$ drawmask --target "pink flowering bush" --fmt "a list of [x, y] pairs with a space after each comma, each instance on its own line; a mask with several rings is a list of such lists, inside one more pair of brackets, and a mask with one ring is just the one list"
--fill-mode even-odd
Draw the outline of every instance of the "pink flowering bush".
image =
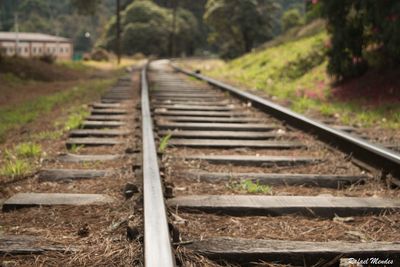
[[311, 0], [312, 4], [319, 7], [323, 16], [325, 17], [328, 23], [328, 30], [331, 35], [330, 46], [327, 47], [329, 60], [328, 71], [337, 78], [341, 79], [360, 75], [367, 71], [369, 66], [365, 56], [367, 49], [373, 47], [379, 47], [379, 55], [385, 63], [385, 66], [396, 66], [400, 64], [400, 0]]

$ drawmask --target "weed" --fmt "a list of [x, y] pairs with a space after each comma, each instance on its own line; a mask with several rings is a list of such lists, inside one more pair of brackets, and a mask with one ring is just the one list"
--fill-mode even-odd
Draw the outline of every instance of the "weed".
[[36, 134], [32, 136], [33, 139], [38, 140], [54, 140], [59, 138], [63, 135], [63, 131], [61, 130], [56, 130], [54, 131], [43, 131]]
[[271, 192], [271, 187], [267, 185], [264, 185], [260, 184], [258, 180], [254, 183], [251, 179], [247, 179], [239, 182], [235, 181], [231, 181], [228, 185], [229, 188], [238, 191], [244, 191], [248, 193], [257, 193], [270, 194]]
[[1, 169], [0, 171], [1, 175], [9, 177], [14, 177], [23, 176], [28, 174], [32, 172], [32, 167], [30, 164], [23, 160], [19, 159], [14, 159], [12, 160], [7, 160], [4, 165]]
[[19, 144], [15, 147], [15, 152], [18, 157], [33, 158], [39, 157], [41, 155], [42, 151], [41, 146], [38, 144], [37, 144], [29, 142], [25, 143], [21, 143]]
[[158, 151], [161, 153], [163, 153], [167, 147], [170, 139], [173, 136], [171, 135], [173, 134], [169, 133], [163, 137], [162, 138], [159, 145]]
[[69, 116], [64, 126], [64, 130], [68, 131], [74, 129], [79, 128], [81, 125], [85, 117], [86, 117], [90, 114], [89, 113], [86, 108], [81, 108], [77, 110], [75, 110], [77, 111], [70, 115]]
[[263, 185], [259, 184], [259, 182], [257, 179], [256, 183], [249, 179], [242, 181], [241, 184], [242, 189], [248, 192], [249, 193], [260, 193], [269, 194], [271, 191], [271, 187], [267, 185]]
[[76, 153], [85, 146], [81, 145], [72, 144], [68, 149], [69, 151], [73, 153]]

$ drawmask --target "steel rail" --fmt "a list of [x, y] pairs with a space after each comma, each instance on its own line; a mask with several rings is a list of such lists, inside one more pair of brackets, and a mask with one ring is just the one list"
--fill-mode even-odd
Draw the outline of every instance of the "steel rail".
[[172, 251], [164, 199], [161, 179], [159, 170], [156, 146], [154, 140], [153, 127], [150, 109], [149, 91], [148, 88], [146, 67], [144, 67], [141, 74], [141, 97], [142, 125], [143, 181], [144, 209], [144, 254], [146, 267], [170, 267], [175, 266], [175, 258]]
[[177, 71], [206, 82], [211, 85], [226, 91], [243, 100], [251, 102], [253, 106], [279, 119], [296, 128], [307, 132], [317, 136], [322, 141], [350, 155], [356, 159], [378, 170], [382, 171], [383, 175], [390, 174], [398, 179], [391, 181], [400, 187], [400, 158], [400, 154], [385, 148], [379, 145], [374, 144], [351, 135], [343, 131], [335, 129], [323, 123], [306, 117], [289, 109], [265, 99], [247, 92], [245, 92], [232, 86], [206, 76], [193, 72], [185, 70], [172, 63], [172, 67]]

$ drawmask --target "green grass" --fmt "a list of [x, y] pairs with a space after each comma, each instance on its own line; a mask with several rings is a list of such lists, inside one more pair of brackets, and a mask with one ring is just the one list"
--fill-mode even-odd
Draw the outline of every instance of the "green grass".
[[56, 130], [52, 131], [46, 130], [47, 131], [42, 131], [32, 135], [31, 137], [32, 139], [37, 141], [50, 140], [54, 140], [58, 139], [63, 135], [64, 131], [62, 130]]
[[260, 184], [258, 180], [255, 182], [250, 179], [246, 179], [239, 182], [236, 181], [229, 184], [228, 187], [236, 191], [242, 191], [253, 194], [270, 194], [272, 189], [270, 186]]
[[67, 131], [81, 127], [81, 125], [85, 118], [86, 117], [89, 115], [89, 112], [87, 108], [85, 107], [81, 107], [77, 109], [75, 109], [73, 113], [69, 115], [67, 121], [66, 121], [64, 126], [64, 130]]
[[25, 176], [34, 172], [35, 168], [35, 164], [42, 155], [42, 149], [40, 145], [32, 142], [23, 142], [25, 143], [20, 143], [15, 146], [10, 150], [9, 149], [5, 149], [2, 162], [2, 166], [0, 169], [0, 175], [6, 177], [12, 177], [10, 178]]
[[19, 77], [11, 73], [4, 73], [3, 75], [2, 73], [1, 81], [5, 83], [9, 86], [15, 85], [19, 85], [24, 83], [27, 82], [23, 80]]
[[[69, 105], [73, 101], [84, 101], [87, 99], [91, 99], [97, 95], [99, 95], [107, 89], [116, 79], [101, 79], [97, 80], [91, 80], [90, 83], [82, 83], [70, 89], [50, 95], [40, 96], [34, 99], [25, 102], [16, 106], [0, 107], [0, 142], [4, 141], [7, 132], [12, 129], [34, 121], [39, 117], [51, 112], [56, 106]], [[73, 118], [68, 126], [74, 126], [73, 124], [79, 119]]]
[[326, 116], [337, 116], [342, 123], [355, 124], [369, 127], [377, 125], [388, 128], [400, 128], [400, 107], [399, 103], [372, 105], [365, 105], [367, 100], [363, 98], [342, 100], [336, 98], [333, 94], [332, 78], [326, 73], [327, 60], [323, 52], [328, 37], [327, 32], [316, 28], [301, 38], [292, 38], [286, 37], [281, 40], [274, 41], [252, 52], [234, 60], [226, 62], [213, 60], [185, 62], [181, 63], [194, 69], [199, 69], [206, 75], [220, 79], [243, 88], [254, 89], [264, 92], [267, 97], [282, 103], [297, 112], [306, 114], [316, 112]]
[[28, 142], [26, 143], [22, 143], [18, 144], [15, 148], [16, 155], [19, 157], [32, 158], [40, 157], [41, 153], [42, 153], [42, 149], [40, 145], [34, 143]]
[[81, 61], [64, 61], [60, 62], [55, 63], [59, 65], [60, 65], [69, 69], [79, 71], [88, 71], [88, 66], [87, 66]]
[[27, 161], [20, 159], [13, 159], [11, 160], [7, 160], [4, 164], [2, 168], [0, 170], [0, 174], [3, 176], [10, 177], [14, 178], [15, 177], [25, 176], [33, 172], [33, 168]]
[[83, 145], [78, 145], [74, 144], [72, 145], [67, 149], [72, 153], [76, 153], [85, 146]]
[[168, 146], [170, 138], [172, 137], [172, 134], [170, 133], [166, 135], [160, 140], [158, 151], [161, 153], [163, 153]]

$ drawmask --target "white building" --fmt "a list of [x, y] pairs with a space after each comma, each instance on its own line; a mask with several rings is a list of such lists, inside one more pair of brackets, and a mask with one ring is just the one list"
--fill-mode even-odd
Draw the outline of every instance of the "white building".
[[57, 59], [66, 60], [71, 60], [73, 53], [73, 44], [70, 39], [38, 33], [26, 33], [22, 32], [18, 33], [12, 32], [0, 32], [0, 49], [2, 54], [9, 56], [17, 55], [23, 57], [38, 57], [44, 55], [54, 55]]

